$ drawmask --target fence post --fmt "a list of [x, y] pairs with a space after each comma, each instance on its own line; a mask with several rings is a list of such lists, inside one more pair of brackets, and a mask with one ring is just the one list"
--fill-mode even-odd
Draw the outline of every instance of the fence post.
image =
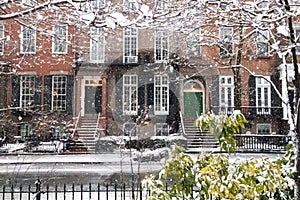
[[36, 195], [36, 200], [41, 200], [41, 182], [38, 178], [35, 183], [36, 188], [35, 197]]

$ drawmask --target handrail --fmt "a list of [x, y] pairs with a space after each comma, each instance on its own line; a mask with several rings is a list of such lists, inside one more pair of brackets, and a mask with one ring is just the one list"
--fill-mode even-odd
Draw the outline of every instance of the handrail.
[[183, 135], [186, 136], [185, 129], [183, 121], [183, 119], [181, 111], [179, 111], [181, 124]]
[[96, 133], [99, 139], [99, 134], [97, 134], [98, 130], [100, 130], [98, 126], [99, 126], [99, 121], [101, 114], [99, 111], [97, 118], [97, 120], [96, 127], [94, 133], [94, 138], [96, 138]]
[[79, 120], [81, 113], [82, 109], [81, 108], [77, 116], [74, 129], [72, 134], [72, 138], [73, 138], [78, 126]]

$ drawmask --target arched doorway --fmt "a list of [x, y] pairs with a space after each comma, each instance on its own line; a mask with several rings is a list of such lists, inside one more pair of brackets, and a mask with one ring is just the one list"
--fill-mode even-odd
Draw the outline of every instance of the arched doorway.
[[204, 97], [205, 97], [204, 93], [204, 89], [203, 84], [196, 80], [190, 80], [184, 84], [184, 95], [183, 93], [184, 101], [184, 116], [187, 117], [197, 117], [197, 115], [201, 115], [204, 111]]

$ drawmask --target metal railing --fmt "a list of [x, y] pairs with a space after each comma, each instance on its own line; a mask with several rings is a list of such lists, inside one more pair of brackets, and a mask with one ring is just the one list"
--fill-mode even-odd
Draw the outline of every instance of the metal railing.
[[185, 129], [184, 125], [183, 118], [181, 111], [179, 111], [181, 124], [182, 132], [184, 136], [186, 136]]
[[101, 114], [100, 111], [97, 116], [97, 121], [94, 133], [94, 138], [96, 138], [96, 134], [99, 139], [99, 132], [97, 131], [101, 130], [99, 127], [99, 122]]
[[77, 116], [75, 124], [74, 129], [72, 133], [72, 137], [74, 137], [76, 130], [77, 130], [80, 117], [82, 110], [81, 108]]
[[249, 134], [237, 134], [235, 136], [239, 150], [239, 151], [260, 152], [284, 151], [285, 151], [285, 146], [293, 139], [289, 136], [283, 135], [269, 135]]

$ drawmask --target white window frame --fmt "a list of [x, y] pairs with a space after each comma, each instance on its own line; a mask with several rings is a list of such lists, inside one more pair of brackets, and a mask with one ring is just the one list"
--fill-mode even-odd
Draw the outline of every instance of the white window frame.
[[96, 28], [92, 27], [90, 31], [91, 32], [90, 47], [90, 62], [93, 63], [104, 63], [104, 58], [105, 52], [104, 54], [105, 48], [105, 38], [103, 28]]
[[104, 8], [105, 4], [105, 0], [92, 0], [91, 3], [92, 9], [97, 10], [103, 8]]
[[[68, 50], [68, 26], [64, 24], [60, 24], [58, 25], [54, 25], [53, 28], [53, 32], [52, 49], [52, 53], [55, 54], [67, 54]], [[63, 34], [61, 33], [61, 29], [64, 28], [65, 33]], [[59, 33], [56, 32], [59, 31]], [[63, 44], [64, 43], [66, 44]]]
[[[256, 133], [260, 135], [268, 135], [272, 133], [272, 128], [271, 124], [267, 123], [258, 123], [256, 126]], [[261, 129], [265, 129], [266, 126], [270, 131], [268, 133], [264, 134], [259, 133], [260, 128]]]
[[[169, 126], [167, 123], [156, 123], [155, 126], [155, 135], [158, 136], [169, 136], [170, 127]], [[161, 131], [159, 135], [158, 132], [160, 131]]]
[[124, 0], [124, 11], [132, 12], [137, 10], [138, 8], [138, 4], [136, 0]]
[[21, 124], [20, 127], [20, 135], [22, 139], [24, 139], [29, 136], [32, 131], [32, 124]]
[[124, 48], [123, 55], [123, 62], [126, 63], [137, 63], [138, 59], [138, 30], [134, 28], [124, 28], [123, 35], [123, 39], [124, 42], [123, 47]]
[[4, 24], [0, 24], [0, 55], [3, 55], [4, 53]]
[[124, 75], [123, 78], [123, 114], [128, 115], [137, 115], [138, 101], [138, 76], [136, 75]]
[[155, 56], [155, 61], [158, 62], [165, 62], [169, 57], [169, 40], [168, 31], [164, 30], [156, 30], [155, 33], [155, 38], [154, 42], [155, 42], [154, 46], [155, 46], [154, 52]]
[[30, 109], [34, 104], [34, 98], [36, 85], [35, 80], [35, 76], [25, 75], [27, 76], [20, 76], [20, 106], [21, 108]]
[[67, 76], [61, 75], [55, 75], [53, 76], [52, 77], [52, 97], [51, 106], [52, 110], [59, 111], [64, 111], [66, 110], [67, 100]]
[[[21, 41], [20, 52], [23, 54], [35, 54], [36, 52], [36, 31], [33, 27], [29, 27], [24, 25], [24, 26], [21, 27]], [[25, 46], [26, 44], [26, 48]]]
[[[269, 53], [270, 49], [268, 41], [269, 41], [269, 34], [268, 30], [257, 30], [257, 38], [256, 42], [257, 50], [257, 56], [269, 56]], [[261, 52], [260, 47], [262, 44], [265, 49], [266, 47], [266, 51], [262, 51]]]
[[157, 115], [168, 115], [169, 113], [169, 79], [168, 75], [155, 75], [154, 78], [154, 114]]
[[219, 54], [222, 58], [222, 56], [227, 56], [227, 55], [232, 53], [233, 51], [233, 27], [220, 27], [219, 31], [220, 39], [220, 47]]
[[234, 77], [232, 76], [220, 76], [219, 81], [219, 86], [220, 92], [219, 90], [220, 98], [220, 113], [223, 114], [230, 114], [233, 112], [234, 108]]
[[187, 35], [186, 36], [186, 44], [187, 48], [186, 52], [187, 56], [199, 56], [201, 53], [201, 49], [200, 45], [198, 41], [200, 31], [201, 30], [197, 29], [192, 31]]
[[296, 48], [296, 52], [299, 56], [300, 52], [300, 26], [296, 26], [294, 29], [295, 33]]
[[[124, 124], [123, 125], [123, 132], [124, 136], [137, 136], [137, 127], [136, 123], [126, 123]], [[128, 128], [131, 130], [126, 129]]]
[[156, 0], [156, 9], [159, 10], [163, 10], [167, 8], [169, 1], [170, 0]]
[[260, 77], [256, 77], [256, 100], [257, 110], [257, 114], [270, 114], [271, 112], [271, 86], [270, 82], [267, 81], [268, 79], [270, 81], [270, 76], [265, 76], [264, 78]]

